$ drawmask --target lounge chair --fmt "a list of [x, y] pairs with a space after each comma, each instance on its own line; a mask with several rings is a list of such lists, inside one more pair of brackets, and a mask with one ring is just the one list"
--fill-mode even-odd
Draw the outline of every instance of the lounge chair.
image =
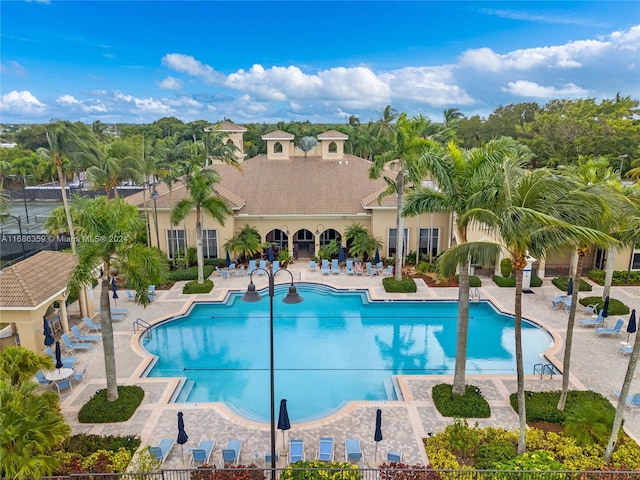
[[305, 461], [305, 456], [303, 440], [299, 439], [290, 439], [289, 443], [288, 462], [290, 464], [300, 461]]
[[564, 302], [567, 297], [566, 295], [562, 295], [555, 298], [551, 301], [552, 303], [552, 307], [555, 309], [563, 308], [564, 304]]
[[162, 462], [164, 462], [168, 456], [171, 449], [174, 443], [174, 438], [163, 438], [158, 446], [150, 446], [149, 451], [152, 457]]
[[256, 260], [251, 260], [249, 261], [248, 270], [248, 274], [252, 274], [256, 269]]
[[370, 262], [366, 262], [366, 268], [368, 277], [369, 276], [373, 276], [374, 274], [372, 267], [372, 263]]
[[198, 448], [191, 450], [191, 458], [190, 462], [193, 464], [198, 463], [204, 464], [208, 464], [212, 453], [215, 442], [210, 440], [200, 440]]
[[73, 354], [75, 350], [88, 350], [92, 348], [93, 344], [89, 343], [72, 342], [68, 334], [64, 332], [61, 337], [66, 352]]
[[596, 335], [600, 336], [601, 335], [610, 335], [611, 337], [615, 337], [621, 330], [624, 323], [623, 319], [619, 318], [613, 328], [596, 328], [595, 331]]
[[588, 311], [587, 312], [593, 315], [598, 315], [598, 303], [590, 305], [589, 305], [584, 308]]
[[355, 273], [352, 260], [347, 260], [346, 263], [346, 273], [349, 275], [354, 275]]
[[330, 462], [334, 462], [334, 442], [333, 438], [327, 437], [322, 437], [319, 442], [319, 446], [316, 455], [316, 460], [321, 461]]
[[317, 266], [315, 261], [311, 260], [309, 263], [309, 267], [311, 272], [315, 272], [317, 270]]
[[598, 314], [597, 318], [586, 319], [582, 319], [578, 321], [578, 324], [583, 327], [587, 327], [591, 326], [596, 327], [602, 327], [604, 323], [604, 319], [602, 315]]
[[83, 335], [80, 331], [77, 325], [73, 325], [71, 328], [73, 334], [75, 339], [81, 342], [99, 342], [101, 339], [101, 335]]
[[345, 462], [358, 462], [363, 460], [363, 456], [362, 451], [359, 440], [351, 438], [347, 438], [345, 441]]
[[89, 317], [85, 316], [83, 319], [83, 321], [85, 325], [90, 331], [92, 330], [97, 332], [101, 331], [101, 325], [98, 323], [93, 323]]
[[[271, 464], [271, 451], [266, 451], [268, 452], [264, 452], [264, 457], [263, 455], [265, 465], [268, 466], [272, 465]], [[275, 455], [276, 462], [280, 461], [279, 460], [279, 455], [277, 451]]]
[[570, 297], [566, 297], [563, 303], [564, 303], [564, 309], [566, 313], [570, 313], [572, 302], [572, 298]]
[[633, 351], [633, 347], [634, 346], [626, 344], [628, 345], [621, 345], [619, 348], [619, 352], [624, 355], [629, 354], [631, 354]]
[[[628, 394], [625, 401], [626, 405], [629, 406], [632, 410], [635, 408], [640, 408], [640, 393], [636, 393], [634, 394]], [[618, 398], [621, 394], [621, 390], [615, 390], [614, 393]]]
[[355, 275], [361, 275], [362, 277], [363, 273], [362, 264], [359, 262], [357, 262], [354, 267]]
[[[78, 359], [78, 357], [70, 356], [63, 356], [61, 359], [63, 363], [63, 368], [73, 368]], [[55, 354], [49, 346], [47, 346], [44, 351], [47, 354], [55, 361]]]
[[244, 276], [246, 267], [244, 265], [240, 267], [241, 268], [235, 270], [234, 273], [236, 277]]
[[329, 273], [329, 263], [327, 259], [323, 259], [322, 262], [322, 266], [321, 268], [323, 275], [328, 275]]
[[226, 280], [229, 279], [230, 275], [230, 274], [228, 270], [221, 270], [221, 275], [222, 279]]
[[274, 260], [272, 263], [272, 274], [275, 274], [279, 269], [280, 271], [280, 264], [278, 260]]
[[149, 285], [147, 295], [150, 301], [154, 301], [156, 296], [155, 285]]
[[129, 301], [135, 301], [136, 299], [135, 294], [133, 294], [130, 290], [126, 290], [127, 298], [128, 296]]
[[110, 310], [112, 314], [121, 315], [125, 315], [129, 313], [129, 309], [125, 308], [111, 308]]
[[259, 264], [258, 275], [264, 275], [266, 272], [267, 263], [266, 260], [260, 260]]
[[402, 461], [403, 453], [400, 451], [393, 451], [389, 450], [387, 454], [387, 461], [390, 462], [394, 462], [398, 463]]
[[383, 276], [392, 276], [393, 274], [393, 265], [389, 265], [386, 270], [383, 270], [382, 273]]
[[339, 268], [339, 263], [337, 259], [332, 259], [332, 261], [331, 270], [333, 274], [338, 274], [340, 273]]
[[239, 461], [241, 452], [242, 442], [241, 440], [232, 440], [227, 442], [226, 448], [222, 450], [221, 459], [221, 463], [224, 465], [228, 465], [230, 464], [237, 465]]

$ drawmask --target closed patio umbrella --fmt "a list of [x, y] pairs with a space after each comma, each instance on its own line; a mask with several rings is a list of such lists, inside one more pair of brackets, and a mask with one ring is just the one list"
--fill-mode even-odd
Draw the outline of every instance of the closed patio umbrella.
[[117, 304], [116, 300], [119, 298], [117, 292], [117, 285], [115, 277], [112, 277], [111, 282], [112, 291], [113, 291], [112, 297], [114, 300], [114, 305], [118, 305]]
[[345, 261], [345, 254], [344, 247], [342, 246], [340, 246], [338, 254], [338, 259], [339, 263], [344, 263]]
[[601, 312], [601, 315], [603, 319], [606, 319], [608, 315], [608, 310], [610, 301], [610, 297], [608, 296], [606, 296], [603, 308]]
[[633, 309], [628, 323], [626, 331], [628, 332], [627, 341], [628, 343], [631, 334], [636, 332], [637, 330], [636, 313], [635, 309]]
[[61, 359], [61, 351], [60, 342], [56, 340], [55, 345], [55, 361], [56, 359], [55, 368], [59, 369], [63, 368], [63, 363]]
[[571, 276], [568, 281], [567, 296], [571, 296], [573, 293], [573, 288], [574, 286], [573, 279]]
[[268, 260], [269, 262], [273, 262], [275, 259], [274, 251], [272, 246], [270, 246], [268, 250]]
[[177, 417], [178, 415], [178, 431], [177, 442], [181, 447], [182, 462], [184, 463], [184, 445], [188, 440], [188, 436], [186, 432], [184, 427], [183, 412], [178, 412]]
[[226, 251], [226, 266], [229, 267], [231, 263], [230, 255], [228, 251]]
[[44, 342], [45, 346], [50, 346], [54, 344], [55, 340], [52, 333], [51, 328], [47, 320], [43, 315], [43, 328]]
[[377, 409], [376, 415], [375, 428], [374, 439], [376, 443], [375, 448], [374, 458], [374, 462], [377, 462], [377, 454], [378, 442], [382, 440], [383, 439], [381, 429], [381, 421], [382, 413], [381, 409]]
[[377, 265], [380, 261], [379, 249], [377, 247], [376, 249], [374, 259], [374, 264]]
[[291, 428], [287, 407], [287, 399], [281, 399], [280, 406], [278, 421], [277, 426], [278, 429], [282, 430], [283, 446], [283, 450], [285, 447], [285, 431]]

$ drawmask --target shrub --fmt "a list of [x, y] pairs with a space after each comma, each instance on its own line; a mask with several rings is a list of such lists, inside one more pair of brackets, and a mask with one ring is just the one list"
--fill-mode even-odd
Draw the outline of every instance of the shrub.
[[[626, 315], [630, 313], [629, 307], [620, 301], [611, 297], [608, 309], [608, 316], [619, 315]], [[604, 302], [602, 298], [598, 296], [590, 296], [579, 300], [580, 304], [586, 307], [588, 305], [598, 304], [598, 310], [601, 310], [604, 305]]]
[[489, 405], [478, 388], [472, 385], [465, 385], [465, 394], [461, 396], [452, 394], [452, 385], [448, 384], [437, 384], [432, 389], [432, 396], [434, 403], [440, 414], [446, 417], [467, 418], [485, 418], [489, 417], [491, 413]]
[[[495, 283], [500, 287], [515, 287], [516, 283], [515, 277], [505, 278], [495, 275], [491, 277]], [[543, 282], [538, 276], [532, 275], [530, 283], [530, 287], [540, 287]]]
[[144, 390], [137, 386], [118, 386], [119, 399], [113, 402], [107, 401], [107, 394], [106, 389], [98, 390], [96, 394], [84, 405], [83, 405], [78, 413], [78, 420], [82, 423], [109, 423], [122, 422], [128, 420], [134, 413], [144, 398]]
[[202, 284], [198, 283], [196, 280], [188, 282], [184, 285], [182, 293], [185, 294], [197, 294], [208, 293], [212, 290], [214, 285], [213, 281], [206, 278]]
[[494, 469], [497, 463], [503, 461], [508, 461], [516, 456], [516, 445], [508, 440], [496, 440], [489, 443], [478, 446], [476, 468], [486, 470]]
[[[482, 287], [482, 282], [479, 277], [471, 275], [469, 275], [469, 286], [472, 288]], [[459, 275], [456, 274], [455, 279], [456, 282], [459, 283]]]
[[104, 436], [92, 434], [79, 434], [69, 437], [63, 446], [67, 452], [76, 453], [85, 458], [95, 451], [100, 450], [116, 451], [121, 448], [125, 448], [133, 455], [139, 447], [141, 442], [139, 438], [135, 436]]
[[565, 423], [565, 433], [575, 438], [578, 445], [583, 446], [595, 443], [606, 447], [613, 424], [614, 418], [614, 411], [610, 409], [603, 409], [599, 403], [595, 401], [589, 401], [579, 405], [576, 405], [567, 413]]
[[192, 470], [190, 478], [192, 480], [265, 480], [266, 478], [263, 470], [258, 468], [255, 464], [245, 465], [229, 465], [224, 467], [224, 469], [216, 469], [215, 465], [205, 465], [198, 466], [197, 470]]
[[[562, 291], [566, 292], [568, 288], [568, 277], [557, 277], [552, 280], [552, 284]], [[579, 291], [592, 291], [592, 285], [587, 282], [581, 278], [580, 280]]]
[[416, 267], [416, 272], [420, 274], [421, 275], [425, 275], [423, 274], [428, 273], [435, 272], [436, 268], [434, 264], [425, 261], [421, 261]]
[[187, 252], [187, 260], [188, 266], [192, 266], [197, 264], [197, 248], [195, 247], [188, 247]]
[[[543, 470], [562, 470], [562, 465], [553, 456], [550, 452], [541, 450], [534, 452], [525, 452], [523, 455], [514, 457], [508, 460], [496, 463], [496, 468], [500, 470], [532, 470], [536, 471]], [[565, 474], [559, 473], [555, 475], [545, 475], [545, 480], [563, 479], [567, 478]], [[511, 478], [521, 478], [521, 474], [516, 474]], [[501, 478], [510, 478], [512, 477], [508, 474]]]
[[283, 267], [284, 266], [291, 260], [288, 250], [284, 249], [282, 249], [278, 252], [277, 259]]
[[[178, 281], [186, 281], [197, 280], [198, 276], [197, 270], [197, 266], [193, 266], [185, 269], [173, 271], [169, 272], [169, 281], [175, 282]], [[205, 278], [209, 277], [212, 273], [214, 269], [214, 265], [203, 265], [203, 273]]]
[[393, 293], [414, 293], [418, 290], [414, 280], [408, 277], [403, 278], [401, 281], [397, 281], [394, 277], [387, 277], [382, 280], [383, 286], [386, 292]]
[[436, 480], [441, 478], [438, 472], [434, 472], [426, 466], [417, 464], [415, 466], [397, 462], [392, 462], [390, 463], [384, 463], [379, 466], [379, 475], [381, 480]]
[[[613, 271], [612, 284], [613, 286], [634, 285], [640, 285], [640, 271], [634, 271], [629, 273], [626, 271]], [[604, 285], [606, 272], [602, 270], [590, 270], [588, 276], [589, 279], [600, 285]], [[627, 282], [627, 276], [629, 276], [629, 282]]]
[[415, 251], [410, 251], [405, 257], [405, 264], [408, 265], [416, 265], [417, 263], [417, 255]]
[[334, 462], [328, 463], [315, 460], [313, 461], [300, 461], [286, 467], [282, 472], [280, 476], [280, 480], [361, 480], [362, 476], [357, 466], [349, 463]]
[[500, 264], [500, 268], [501, 274], [503, 278], [507, 278], [511, 277], [513, 271], [513, 267], [512, 262], [510, 258], [505, 258], [501, 260]]

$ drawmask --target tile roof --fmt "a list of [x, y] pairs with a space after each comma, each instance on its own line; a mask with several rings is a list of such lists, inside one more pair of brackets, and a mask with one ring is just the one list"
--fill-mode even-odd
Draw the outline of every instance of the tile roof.
[[296, 137], [295, 136], [286, 132], [280, 130], [276, 130], [262, 135], [262, 140], [292, 140]]
[[14, 265], [4, 268], [0, 274], [0, 309], [9, 310], [15, 308], [36, 307], [48, 299], [61, 292], [66, 288], [70, 273], [77, 263], [76, 256], [68, 253], [49, 251], [43, 251]]
[[348, 135], [338, 131], [334, 130], [330, 130], [325, 132], [318, 135], [317, 134], [317, 139], [320, 140], [348, 140], [349, 136]]
[[236, 132], [243, 133], [247, 131], [247, 128], [238, 125], [233, 123], [233, 122], [226, 120], [225, 120], [218, 124], [216, 130], [223, 132]]

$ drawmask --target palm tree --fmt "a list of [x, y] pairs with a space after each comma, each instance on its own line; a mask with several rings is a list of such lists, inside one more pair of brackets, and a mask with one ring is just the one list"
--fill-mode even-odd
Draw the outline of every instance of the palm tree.
[[[461, 220], [461, 216], [473, 206], [470, 202], [473, 194], [482, 190], [496, 170], [508, 155], [513, 144], [511, 140], [504, 138], [490, 142], [485, 146], [466, 151], [461, 150], [452, 143], [445, 147], [436, 147], [425, 159], [427, 168], [434, 183], [417, 187], [408, 193], [402, 216], [413, 216], [423, 213], [447, 213], [455, 215], [458, 219], [456, 226], [456, 241], [458, 245], [467, 243], [469, 222]], [[469, 309], [469, 270], [472, 259], [482, 262], [482, 258], [486, 256], [485, 247], [477, 245], [481, 248], [459, 249], [464, 256], [460, 258], [456, 266], [459, 276], [458, 303], [458, 321], [455, 371], [452, 390], [455, 395], [465, 395], [465, 380]], [[455, 272], [441, 272], [447, 277]], [[488, 254], [495, 256], [496, 252]]]
[[7, 380], [10, 386], [15, 387], [30, 380], [40, 369], [53, 370], [54, 366], [51, 358], [47, 355], [39, 355], [25, 348], [16, 346], [8, 346], [0, 352], [0, 378]]
[[94, 164], [87, 169], [87, 175], [92, 178], [95, 184], [104, 188], [108, 198], [118, 196], [117, 187], [125, 180], [131, 180], [138, 181], [141, 177], [141, 165], [140, 158], [135, 154], [135, 150], [125, 140], [116, 140], [108, 144], [102, 144], [91, 150], [95, 156]]
[[[530, 254], [536, 256], [545, 255], [548, 250], [570, 247], [582, 241], [587, 241], [597, 244], [611, 240], [608, 236], [589, 228], [577, 226], [584, 222], [584, 217], [589, 215], [589, 209], [584, 208], [584, 198], [574, 192], [563, 178], [546, 169], [526, 170], [522, 168], [523, 161], [519, 159], [507, 159], [495, 173], [493, 183], [488, 185], [471, 200], [476, 207], [462, 214], [459, 221], [465, 222], [476, 221], [487, 226], [498, 237], [495, 242], [483, 242], [478, 248], [491, 247], [492, 243], [494, 253], [500, 247], [509, 253], [514, 268], [516, 281], [514, 311], [515, 345], [519, 426], [518, 454], [522, 454], [526, 449], [525, 433], [526, 429], [526, 419], [522, 343], [522, 286], [523, 272]], [[441, 255], [442, 270], [451, 271], [465, 254], [455, 251], [474, 248], [475, 242], [453, 246]], [[574, 221], [570, 223], [557, 217], [559, 211], [566, 220], [568, 212], [572, 212]]]
[[244, 259], [252, 257], [258, 253], [263, 251], [264, 246], [262, 244], [260, 234], [256, 228], [245, 224], [233, 237], [224, 244], [224, 248], [229, 252], [239, 254]]
[[39, 148], [37, 152], [45, 161], [52, 161], [56, 165], [63, 203], [67, 220], [67, 225], [71, 241], [71, 247], [74, 254], [76, 250], [76, 243], [73, 223], [66, 194], [65, 179], [65, 174], [63, 171], [63, 165], [65, 157], [70, 159], [81, 155], [87, 151], [87, 141], [85, 132], [78, 124], [74, 124], [68, 121], [59, 121], [50, 123], [46, 130], [46, 136], [48, 144], [48, 148]]
[[102, 267], [102, 289], [100, 299], [102, 332], [107, 388], [107, 401], [114, 401], [118, 399], [118, 393], [111, 310], [109, 297], [110, 287], [109, 276], [125, 278], [129, 288], [136, 291], [136, 302], [144, 306], [149, 305], [148, 288], [150, 284], [162, 283], [166, 280], [167, 265], [157, 250], [134, 242], [144, 228], [144, 224], [135, 206], [127, 204], [120, 198], [109, 200], [103, 197], [90, 200], [77, 199], [78, 223], [80, 237], [84, 240], [77, 245], [78, 264], [73, 270], [69, 285], [77, 287], [89, 284], [95, 277], [97, 267]]
[[225, 141], [227, 138], [227, 134], [216, 129], [216, 127], [205, 129], [205, 133], [202, 141], [207, 165], [210, 158], [232, 166], [242, 172], [241, 164], [236, 154], [238, 149], [233, 143]]
[[[402, 274], [404, 238], [404, 232], [402, 211], [404, 207], [404, 194], [406, 188], [420, 183], [426, 174], [424, 156], [436, 146], [435, 142], [420, 137], [420, 133], [424, 128], [427, 121], [422, 117], [416, 117], [410, 120], [404, 112], [398, 119], [395, 131], [394, 144], [391, 149], [375, 157], [368, 174], [371, 179], [376, 179], [383, 175], [388, 187], [379, 197], [393, 194], [397, 194], [396, 233], [395, 276], [398, 281], [402, 280]], [[387, 176], [395, 172], [395, 178]]]
[[217, 221], [220, 225], [224, 225], [225, 216], [233, 214], [231, 210], [223, 199], [215, 194], [215, 184], [219, 182], [220, 178], [217, 172], [196, 165], [191, 167], [190, 171], [184, 179], [185, 185], [190, 197], [180, 200], [171, 212], [171, 221], [177, 223], [185, 218], [194, 207], [196, 211], [196, 240], [198, 275], [198, 283], [204, 283], [203, 268], [204, 263], [202, 237], [202, 215], [204, 211]]

